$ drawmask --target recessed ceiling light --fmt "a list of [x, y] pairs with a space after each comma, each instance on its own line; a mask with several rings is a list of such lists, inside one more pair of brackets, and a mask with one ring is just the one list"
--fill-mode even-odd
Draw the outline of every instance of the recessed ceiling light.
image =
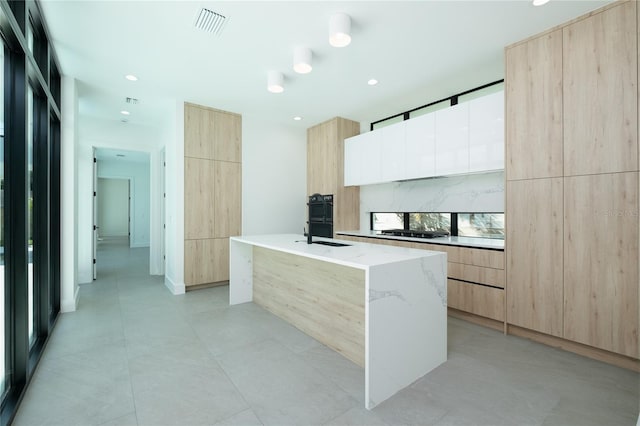
[[373, 86], [378, 84], [378, 80], [374, 79], [369, 79], [367, 83], [368, 85]]
[[135, 75], [129, 74], [125, 76], [126, 79], [130, 81], [137, 81], [138, 79]]
[[123, 110], [119, 112], [123, 115], [130, 115], [130, 112], [125, 110]]
[[533, 2], [532, 2], [534, 6], [541, 6], [549, 2], [549, 0], [533, 0]]
[[301, 121], [302, 119], [303, 118], [299, 116], [295, 116], [294, 118], [293, 116], [293, 120], [297, 121]]

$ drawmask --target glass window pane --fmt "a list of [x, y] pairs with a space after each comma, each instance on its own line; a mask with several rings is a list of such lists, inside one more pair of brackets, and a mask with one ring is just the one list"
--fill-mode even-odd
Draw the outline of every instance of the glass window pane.
[[29, 320], [28, 324], [29, 336], [29, 341], [31, 345], [34, 340], [34, 289], [33, 266], [33, 161], [34, 157], [33, 112], [33, 92], [31, 87], [28, 88], [27, 109], [28, 114], [27, 155], [27, 204], [28, 220], [27, 224], [28, 228], [28, 298], [28, 314]]
[[444, 231], [451, 232], [451, 217], [450, 213], [409, 213], [409, 229], [413, 230], [436, 231]]
[[4, 256], [5, 248], [4, 215], [5, 200], [4, 197], [4, 101], [4, 93], [3, 89], [4, 77], [4, 46], [0, 41], [0, 310], [3, 312], [0, 315], [0, 396], [5, 392], [6, 382], [5, 336], [5, 312], [7, 312], [5, 302], [5, 265]]
[[419, 116], [437, 111], [443, 109], [447, 108], [451, 106], [450, 100], [447, 100], [440, 102], [411, 112], [410, 113], [410, 118], [418, 117]]
[[401, 229], [404, 229], [404, 213], [373, 213], [373, 222], [372, 226], [373, 230]]
[[458, 235], [461, 236], [480, 237], [502, 239], [504, 238], [504, 213], [458, 213]]
[[390, 125], [404, 121], [404, 119], [403, 115], [400, 115], [375, 124], [374, 123], [373, 130], [376, 130]]

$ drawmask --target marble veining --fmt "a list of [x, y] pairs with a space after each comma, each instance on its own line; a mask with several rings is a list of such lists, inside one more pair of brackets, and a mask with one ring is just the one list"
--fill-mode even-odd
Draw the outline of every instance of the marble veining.
[[375, 185], [365, 185], [360, 188], [360, 222], [361, 230], [368, 230], [370, 226], [370, 212], [504, 212], [504, 172], [493, 172], [491, 173], [475, 174], [400, 182], [394, 182]]
[[399, 290], [379, 290], [369, 289], [369, 302], [373, 302], [377, 300], [387, 298], [394, 297], [399, 299], [406, 303], [407, 301], [400, 292]]
[[[442, 306], [447, 307], [447, 299], [446, 276], [446, 270], [439, 269], [437, 277], [433, 269], [432, 270], [433, 266], [428, 263], [425, 259], [422, 259], [420, 263], [425, 277], [429, 286], [435, 290], [441, 302]], [[444, 286], [440, 283], [444, 282]]]

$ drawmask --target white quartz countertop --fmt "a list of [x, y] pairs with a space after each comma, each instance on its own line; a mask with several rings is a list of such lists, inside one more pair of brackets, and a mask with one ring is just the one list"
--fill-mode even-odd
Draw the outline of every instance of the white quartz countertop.
[[458, 237], [454, 236], [450, 237], [430, 238], [417, 238], [398, 236], [383, 235], [378, 231], [365, 231], [355, 230], [353, 231], [336, 231], [336, 235], [346, 235], [360, 237], [366, 237], [382, 239], [396, 240], [426, 243], [469, 247], [474, 248], [481, 248], [499, 250], [504, 250], [504, 240], [500, 239], [495, 239], [471, 237]]
[[400, 262], [432, 256], [442, 255], [443, 253], [435, 251], [431, 251], [348, 241], [334, 239], [314, 237], [313, 241], [326, 241], [346, 243], [350, 245], [342, 247], [335, 247], [318, 244], [307, 244], [306, 236], [294, 234], [274, 234], [270, 235], [263, 235], [231, 237], [232, 241], [243, 243], [284, 252], [362, 269], [367, 269], [372, 266]]

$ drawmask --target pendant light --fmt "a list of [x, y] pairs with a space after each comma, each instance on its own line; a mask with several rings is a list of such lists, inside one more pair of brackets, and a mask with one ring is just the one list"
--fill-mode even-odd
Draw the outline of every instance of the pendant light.
[[306, 74], [312, 71], [312, 67], [311, 62], [312, 54], [311, 49], [303, 47], [299, 47], [294, 49], [294, 53], [293, 66], [294, 71], [300, 74]]
[[350, 31], [351, 33], [351, 20], [348, 14], [341, 13], [337, 13], [331, 16], [329, 26], [329, 42], [331, 46], [338, 47], [344, 47], [350, 44], [351, 40]]
[[283, 82], [284, 78], [282, 73], [277, 71], [268, 71], [268, 79], [267, 90], [272, 93], [282, 93], [284, 90]]

